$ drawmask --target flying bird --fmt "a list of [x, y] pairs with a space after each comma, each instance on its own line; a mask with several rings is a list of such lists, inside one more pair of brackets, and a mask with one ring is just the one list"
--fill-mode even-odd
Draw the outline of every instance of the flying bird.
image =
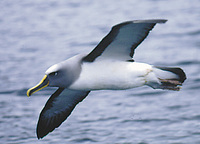
[[[186, 78], [184, 71], [180, 68], [176, 67], [159, 67], [144, 63], [136, 62], [133, 59], [134, 52], [138, 45], [142, 42], [157, 23], [164, 23], [168, 20], [162, 19], [152, 19], [150, 20], [137, 20], [124, 22], [113, 26], [111, 30], [89, 54], [80, 54], [52, 66], [46, 71], [44, 77], [39, 84], [28, 90], [27, 95], [29, 96], [38, 91], [48, 86], [53, 87], [58, 87], [58, 89], [51, 95], [40, 114], [37, 126], [37, 135], [38, 139], [42, 138], [55, 129], [60, 126], [62, 122], [66, 120], [77, 104], [83, 100], [92, 90], [123, 90], [138, 87], [145, 85], [152, 87], [154, 89], [164, 89], [178, 91]], [[65, 90], [65, 95], [60, 94]]]

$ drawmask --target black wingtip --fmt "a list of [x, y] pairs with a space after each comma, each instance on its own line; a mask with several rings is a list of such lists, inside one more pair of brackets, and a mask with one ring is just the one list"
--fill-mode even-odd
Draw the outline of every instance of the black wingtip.
[[[41, 139], [46, 136], [49, 132], [46, 131], [46, 133], [44, 130], [42, 130], [42, 127], [37, 126], [37, 136], [38, 140]], [[46, 128], [43, 128], [44, 129]]]
[[43, 137], [41, 136], [37, 135], [38, 140], [42, 139], [44, 136]]
[[46, 127], [44, 127], [45, 125], [44, 126], [41, 124], [41, 120], [39, 119], [36, 131], [38, 140], [43, 138], [44, 137], [49, 133], [46, 129]]

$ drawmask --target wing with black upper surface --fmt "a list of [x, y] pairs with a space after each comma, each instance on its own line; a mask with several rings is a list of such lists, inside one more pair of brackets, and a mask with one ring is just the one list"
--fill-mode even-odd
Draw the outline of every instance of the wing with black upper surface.
[[50, 97], [42, 111], [41, 111], [37, 126], [37, 135], [38, 139], [42, 138], [48, 134], [48, 133], [53, 131], [56, 128], [60, 126], [62, 122], [66, 120], [67, 118], [71, 113], [77, 104], [83, 100], [89, 93], [91, 91], [83, 91], [71, 90], [62, 88], [58, 88], [58, 90]]

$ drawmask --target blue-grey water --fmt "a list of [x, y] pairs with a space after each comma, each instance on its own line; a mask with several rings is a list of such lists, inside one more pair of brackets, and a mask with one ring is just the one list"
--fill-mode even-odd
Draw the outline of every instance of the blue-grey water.
[[[1, 0], [0, 3], [0, 142], [3, 144], [55, 144], [89, 144], [93, 143], [102, 144], [200, 144], [200, 138], [200, 40], [200, 0], [189, 0], [187, 1], [179, 0], [98, 0], [94, 1], [90, 0], [23, 0]], [[37, 140], [35, 131], [39, 114], [44, 105], [51, 94], [56, 89], [47, 88], [35, 94], [29, 98], [26, 95], [26, 90], [39, 82], [43, 76], [46, 69], [51, 65], [66, 59], [76, 54], [90, 52], [109, 31], [112, 26], [123, 21], [138, 19], [151, 19], [154, 18], [164, 18], [169, 20], [166, 24], [158, 25], [154, 28], [150, 35], [137, 49], [134, 58], [136, 61], [145, 62], [155, 65], [164, 66], [177, 66], [183, 68], [186, 73], [188, 78], [184, 84], [180, 92], [158, 90], [154, 90], [147, 86], [123, 91], [97, 91], [93, 92], [81, 103], [77, 106], [70, 117], [58, 128], [41, 140]]]

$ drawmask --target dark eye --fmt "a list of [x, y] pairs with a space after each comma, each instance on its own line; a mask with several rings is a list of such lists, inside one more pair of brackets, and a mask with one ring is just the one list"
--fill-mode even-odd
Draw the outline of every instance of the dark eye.
[[58, 74], [58, 72], [53, 72], [48, 75], [53, 76], [59, 75]]

